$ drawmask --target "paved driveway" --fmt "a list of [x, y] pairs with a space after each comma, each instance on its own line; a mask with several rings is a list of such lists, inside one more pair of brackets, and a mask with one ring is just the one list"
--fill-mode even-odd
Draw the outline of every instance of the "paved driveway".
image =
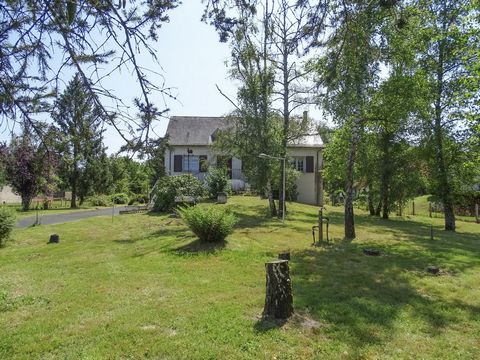
[[[106, 208], [102, 209], [79, 211], [47, 215], [39, 215], [39, 222], [41, 225], [45, 225], [69, 222], [91, 217], [100, 216], [112, 216], [112, 208]], [[28, 227], [34, 225], [36, 220], [36, 216], [30, 216], [25, 218], [19, 219], [16, 224], [16, 227], [21, 228]], [[119, 215], [119, 211], [136, 209], [136, 206], [119, 206], [114, 208], [113, 215]]]

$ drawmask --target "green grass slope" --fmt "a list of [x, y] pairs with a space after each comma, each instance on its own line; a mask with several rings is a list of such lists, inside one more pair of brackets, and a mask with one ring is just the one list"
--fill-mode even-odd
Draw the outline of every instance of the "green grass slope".
[[[311, 227], [316, 222], [317, 210], [314, 206], [288, 204], [289, 215], [285, 224], [266, 218], [266, 202], [250, 197], [232, 197], [227, 205], [241, 218], [237, 228], [223, 247], [202, 246], [179, 219], [146, 214], [125, 215], [112, 219], [108, 217], [92, 218], [72, 223], [15, 230], [15, 240], [0, 250], [0, 359], [11, 359], [321, 359], [476, 359], [480, 354], [480, 224], [458, 222], [458, 233], [441, 232], [442, 220], [425, 218], [381, 220], [357, 212], [357, 239], [351, 242], [343, 241], [342, 209], [329, 207], [331, 246], [311, 247]], [[270, 327], [258, 320], [263, 307], [265, 289], [264, 263], [276, 257], [277, 252], [291, 250], [291, 271], [296, 319], [279, 327]], [[424, 270], [431, 263], [445, 270], [442, 276], [428, 276]], [[367, 257], [362, 252], [363, 247], [374, 247], [383, 251], [380, 257]], [[46, 245], [51, 233], [60, 234], [61, 244]], [[430, 224], [435, 227], [435, 239], [431, 241], [429, 235]]]

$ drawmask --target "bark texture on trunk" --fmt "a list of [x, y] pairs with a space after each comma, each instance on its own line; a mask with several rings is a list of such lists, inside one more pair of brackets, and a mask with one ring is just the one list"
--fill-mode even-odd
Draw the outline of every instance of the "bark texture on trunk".
[[271, 185], [271, 181], [269, 180], [267, 183], [267, 195], [269, 202], [270, 213], [272, 217], [276, 216], [277, 215], [277, 211], [275, 202], [273, 198], [273, 194]]
[[[345, 211], [344, 209], [345, 226], [344, 230], [346, 239], [354, 239], [356, 236], [355, 232], [354, 215], [353, 202], [354, 172], [354, 168], [357, 146], [359, 139], [359, 126], [357, 123], [353, 123], [351, 139], [349, 150], [347, 162], [346, 184], [345, 189], [346, 190], [345, 197]], [[357, 122], [360, 120], [356, 120]]]
[[435, 142], [436, 158], [439, 175], [439, 184], [440, 196], [444, 205], [445, 225], [445, 230], [454, 231], [456, 226], [455, 219], [452, 194], [452, 190], [450, 182], [444, 153], [443, 142], [443, 135], [442, 120], [443, 114], [442, 101], [444, 85], [444, 62], [445, 40], [440, 40], [438, 44], [439, 51], [438, 56], [437, 79], [437, 88], [435, 106], [435, 116], [433, 129]]
[[263, 318], [285, 319], [289, 318], [293, 313], [293, 299], [289, 269], [288, 260], [275, 260], [265, 264], [266, 272], [266, 294], [263, 314]]
[[27, 211], [29, 210], [32, 198], [30, 195], [21, 195], [22, 209], [23, 211]]

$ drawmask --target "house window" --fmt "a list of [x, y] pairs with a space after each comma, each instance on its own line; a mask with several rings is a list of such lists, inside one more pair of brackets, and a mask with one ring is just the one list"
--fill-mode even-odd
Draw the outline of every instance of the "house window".
[[305, 168], [304, 166], [305, 162], [305, 158], [303, 157], [293, 157], [291, 160], [291, 164], [293, 168], [300, 172], [304, 172]]
[[183, 158], [183, 165], [182, 163], [183, 172], [198, 173], [199, 171], [199, 156], [193, 155], [184, 155]]

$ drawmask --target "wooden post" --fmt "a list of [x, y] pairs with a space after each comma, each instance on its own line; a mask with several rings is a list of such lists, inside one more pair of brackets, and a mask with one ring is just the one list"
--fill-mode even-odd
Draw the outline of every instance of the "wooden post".
[[275, 260], [265, 264], [266, 272], [266, 291], [265, 304], [263, 314], [263, 318], [288, 319], [293, 313], [293, 300], [289, 270], [288, 260]]
[[476, 222], [479, 223], [480, 223], [479, 209], [479, 205], [477, 202], [475, 205], [475, 212]]
[[415, 202], [413, 199], [412, 204], [412, 215], [415, 215]]
[[323, 243], [323, 219], [322, 221], [323, 215], [323, 210], [324, 209], [320, 208], [318, 216], [319, 235], [319, 242], [322, 243]]
[[432, 218], [432, 205], [430, 201], [429, 204], [429, 217]]
[[434, 239], [433, 232], [433, 225], [430, 225], [430, 240], [433, 240]]

